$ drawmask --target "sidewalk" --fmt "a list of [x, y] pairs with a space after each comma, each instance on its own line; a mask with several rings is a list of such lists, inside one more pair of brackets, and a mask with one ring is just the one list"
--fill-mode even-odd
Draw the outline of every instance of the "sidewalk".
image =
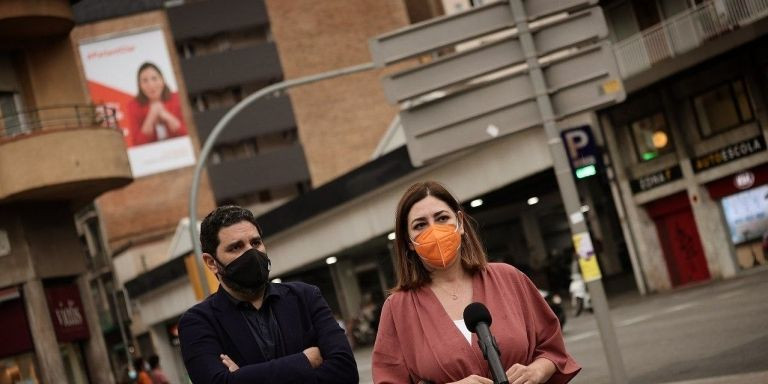
[[682, 381], [663, 383], [666, 384], [745, 384], [764, 383], [768, 383], [768, 371], [764, 371], [762, 372], [756, 372], [741, 374], [731, 375], [709, 378], [693, 380]]

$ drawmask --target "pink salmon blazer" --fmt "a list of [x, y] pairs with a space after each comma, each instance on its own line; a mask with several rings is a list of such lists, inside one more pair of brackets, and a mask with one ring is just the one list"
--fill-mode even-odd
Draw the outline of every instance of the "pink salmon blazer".
[[[397, 383], [417, 383], [421, 380], [442, 383], [457, 381], [474, 374], [490, 378], [491, 374], [477, 342], [477, 336], [473, 333], [471, 345], [466, 340], [442, 306], [430, 288], [425, 286], [415, 290], [397, 292], [390, 296], [384, 303], [372, 358], [373, 381], [378, 384]], [[582, 369], [566, 351], [558, 320], [531, 281], [522, 273], [511, 265], [500, 263], [490, 263], [484, 271], [478, 272], [473, 276], [473, 302], [481, 302], [488, 308], [492, 316], [491, 331], [498, 343], [502, 362], [507, 369], [516, 363], [527, 365], [539, 358], [547, 358], [555, 364], [556, 371], [547, 383], [556, 384], [567, 383]]]

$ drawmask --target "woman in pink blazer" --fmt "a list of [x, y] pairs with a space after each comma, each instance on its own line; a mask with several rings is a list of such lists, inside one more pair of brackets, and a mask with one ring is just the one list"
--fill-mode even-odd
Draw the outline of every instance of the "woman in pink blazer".
[[471, 302], [482, 302], [489, 310], [493, 319], [491, 330], [499, 345], [501, 359], [509, 382], [514, 384], [567, 383], [582, 369], [566, 352], [558, 320], [529, 279], [513, 266], [502, 263], [488, 263], [483, 247], [469, 217], [454, 197], [441, 185], [435, 182], [421, 182], [411, 186], [400, 200], [395, 223], [397, 284], [384, 304], [372, 357], [373, 378], [375, 383], [433, 383], [492, 384], [490, 371], [477, 342], [477, 336], [467, 330], [463, 320], [463, 310]]

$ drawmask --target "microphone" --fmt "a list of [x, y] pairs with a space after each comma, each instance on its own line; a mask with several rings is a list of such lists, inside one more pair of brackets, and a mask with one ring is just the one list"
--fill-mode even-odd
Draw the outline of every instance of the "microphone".
[[464, 322], [469, 331], [477, 334], [479, 347], [488, 363], [490, 368], [494, 384], [509, 384], [505, 371], [500, 360], [499, 349], [495, 339], [492, 335], [489, 328], [492, 322], [491, 315], [486, 306], [479, 302], [475, 302], [468, 305], [465, 309], [463, 313]]

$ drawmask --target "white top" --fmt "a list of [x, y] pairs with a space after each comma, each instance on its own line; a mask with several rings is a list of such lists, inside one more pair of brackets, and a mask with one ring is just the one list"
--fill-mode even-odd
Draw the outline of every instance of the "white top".
[[472, 335], [471, 333], [466, 326], [466, 325], [463, 319], [459, 320], [454, 320], [454, 323], [470, 344], [471, 344], [471, 339]]

